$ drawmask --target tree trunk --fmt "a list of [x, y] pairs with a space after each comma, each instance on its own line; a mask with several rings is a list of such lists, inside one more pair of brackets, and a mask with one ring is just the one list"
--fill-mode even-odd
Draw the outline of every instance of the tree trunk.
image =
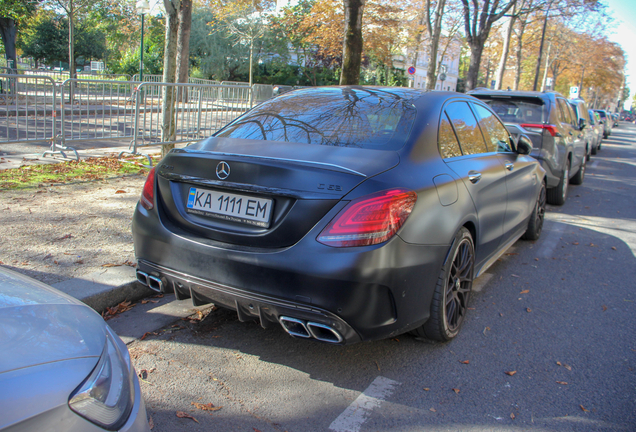
[[[192, 16], [192, 0], [182, 0], [178, 16], [177, 52], [176, 53], [176, 75], [178, 83], [188, 83], [189, 71], [189, 46], [191, 30]], [[188, 92], [180, 88], [178, 101], [182, 102], [187, 102]]]
[[[548, 47], [548, 49], [546, 59], [546, 66], [544, 70], [541, 87], [541, 92], [544, 92], [546, 88], [546, 84], [547, 80], [548, 70], [550, 64], [550, 60], [551, 42]], [[555, 83], [553, 80], [553, 87]]]
[[513, 89], [518, 91], [522, 72], [522, 63], [523, 41], [523, 36], [527, 24], [524, 20], [521, 24], [517, 42], [516, 53], [516, 64], [515, 79]]
[[[69, 32], [69, 39], [68, 43], [69, 55], [69, 69], [70, 75], [68, 76], [72, 79], [76, 79], [74, 44], [74, 16], [75, 12], [74, 7], [73, 0], [69, 0], [68, 20]], [[72, 90], [71, 93], [72, 96]]]
[[469, 43], [471, 51], [469, 67], [466, 77], [466, 91], [471, 90], [477, 87], [481, 59], [484, 47], [483, 41], [476, 42]]
[[366, 0], [344, 0], [345, 14], [345, 28], [343, 52], [343, 66], [341, 74], [340, 85], [358, 85], [360, 80], [360, 73], [363, 43], [362, 32], [362, 22], [364, 6]]
[[430, 55], [427, 69], [426, 90], [435, 90], [437, 79], [437, 58], [439, 47], [439, 41], [441, 33], [442, 23], [442, 17], [444, 12], [445, 2], [447, 0], [438, 0], [437, 7], [436, 5], [434, 22], [431, 22], [430, 17], [430, 0], [427, 1], [428, 8], [427, 15], [429, 38], [430, 43], [429, 48]]
[[11, 67], [17, 70], [17, 62], [15, 42], [16, 38], [16, 30], [15, 21], [10, 18], [0, 18], [0, 32], [5, 50], [5, 54], [7, 62], [7, 67]]
[[[166, 26], [164, 56], [163, 83], [175, 83], [176, 65], [177, 35], [178, 31], [178, 12], [180, 8], [180, 0], [164, 0], [164, 4], [166, 11]], [[176, 136], [175, 113], [175, 96], [174, 87], [163, 86], [162, 95], [162, 142], [170, 142], [174, 141]], [[174, 148], [174, 144], [162, 145], [162, 157], [164, 157], [170, 150]]]
[[502, 53], [497, 71], [495, 89], [497, 90], [501, 90], [504, 76], [506, 63], [509, 52], [510, 43], [512, 32], [513, 27], [515, 19], [515, 5], [513, 8], [513, 12], [506, 29], [506, 33], [504, 37], [504, 42], [502, 50]]
[[550, 3], [546, 11], [542, 31], [541, 41], [540, 44], [538, 57], [535, 71], [535, 75], [534, 79], [533, 90], [536, 91], [537, 89], [540, 70], [543, 49], [547, 27], [551, 2]]

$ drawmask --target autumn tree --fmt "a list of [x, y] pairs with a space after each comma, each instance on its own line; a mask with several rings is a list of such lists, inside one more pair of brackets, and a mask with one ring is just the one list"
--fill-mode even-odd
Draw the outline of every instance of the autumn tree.
[[465, 30], [465, 37], [471, 51], [469, 67], [466, 79], [466, 85], [467, 91], [476, 87], [484, 45], [490, 33], [493, 24], [504, 16], [517, 0], [461, 0], [463, 6]]
[[5, 56], [7, 61], [7, 65], [17, 69], [16, 44], [16, 40], [17, 26], [30, 16], [34, 12], [36, 7], [40, 0], [3, 0], [0, 3], [0, 33], [5, 51]]

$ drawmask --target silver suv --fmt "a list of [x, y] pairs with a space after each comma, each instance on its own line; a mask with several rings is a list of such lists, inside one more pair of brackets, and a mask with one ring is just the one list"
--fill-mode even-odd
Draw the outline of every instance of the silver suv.
[[556, 92], [512, 91], [479, 88], [467, 93], [485, 102], [499, 115], [515, 138], [524, 133], [531, 139], [533, 146], [531, 156], [539, 160], [547, 175], [547, 202], [554, 205], [561, 205], [565, 202], [569, 183], [580, 185], [584, 179], [587, 156], [590, 149], [584, 135], [581, 132], [581, 127], [576, 113], [565, 97]]

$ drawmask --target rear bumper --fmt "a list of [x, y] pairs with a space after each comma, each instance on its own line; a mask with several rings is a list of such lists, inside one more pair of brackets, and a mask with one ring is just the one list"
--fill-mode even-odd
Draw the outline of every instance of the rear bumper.
[[442, 263], [448, 250], [448, 245], [426, 246], [407, 244], [398, 235], [383, 245], [354, 248], [332, 248], [318, 243], [315, 238], [322, 228], [319, 224], [294, 246], [280, 249], [259, 249], [231, 246], [192, 236], [160, 220], [156, 212], [149, 212], [138, 206], [133, 219], [133, 233], [138, 270], [153, 278], [155, 287], [166, 293], [174, 292], [178, 299], [191, 298], [195, 304], [213, 303], [236, 311], [240, 320], [258, 320], [263, 327], [280, 323], [281, 316], [328, 326], [342, 335], [342, 344], [391, 337], [422, 325], [429, 317], [432, 296]]

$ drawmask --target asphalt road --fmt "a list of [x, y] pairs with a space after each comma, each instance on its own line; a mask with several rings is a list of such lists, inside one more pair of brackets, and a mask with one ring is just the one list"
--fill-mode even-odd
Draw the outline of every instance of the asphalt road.
[[[447, 344], [432, 344], [405, 334], [394, 339], [342, 347], [291, 338], [280, 328], [261, 329], [256, 323], [240, 323], [234, 312], [214, 310], [202, 320], [178, 321], [128, 345], [135, 365], [142, 378], [142, 390], [155, 431], [446, 431], [636, 431], [636, 163], [636, 126], [621, 123], [589, 163], [584, 185], [572, 186], [565, 206], [549, 207], [542, 239], [535, 242], [519, 241], [476, 283], [470, 313], [458, 338]], [[126, 315], [120, 317], [120, 335], [126, 336]]]

